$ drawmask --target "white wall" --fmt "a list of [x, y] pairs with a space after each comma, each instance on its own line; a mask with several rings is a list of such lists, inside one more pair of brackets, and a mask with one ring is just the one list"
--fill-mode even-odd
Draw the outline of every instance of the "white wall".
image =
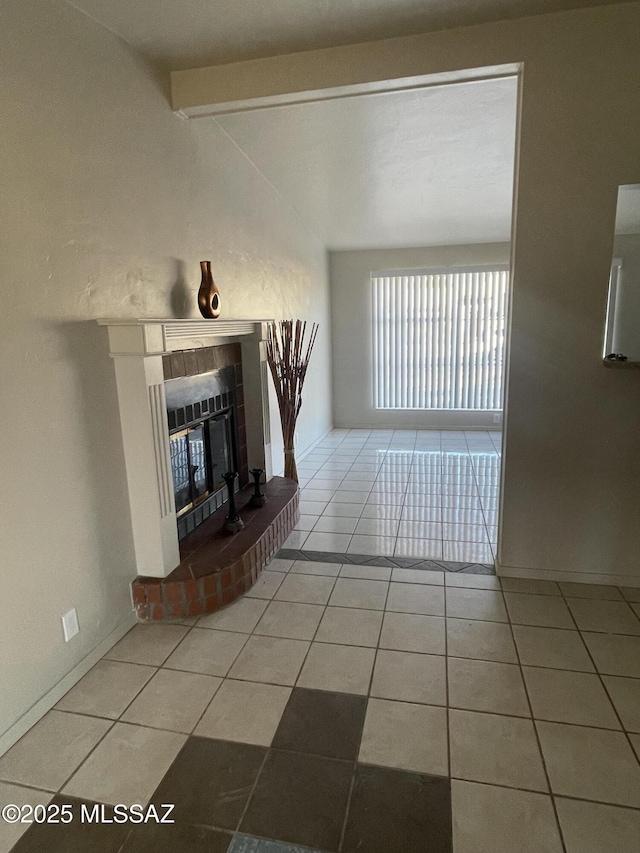
[[625, 234], [615, 236], [613, 254], [614, 258], [622, 261], [617, 290], [615, 317], [615, 331], [612, 350], [626, 355], [631, 360], [640, 362], [640, 234]]
[[473, 245], [330, 252], [333, 367], [334, 420], [337, 427], [362, 428], [495, 428], [492, 413], [474, 412], [417, 411], [394, 411], [376, 410], [373, 406], [372, 375], [372, 314], [370, 272], [386, 270], [447, 267], [509, 263], [509, 243]]
[[640, 392], [638, 371], [606, 369], [602, 363], [603, 330], [619, 184], [640, 184], [640, 112], [637, 107], [640, 84], [640, 3], [633, 2], [562, 12], [248, 62], [174, 76], [174, 99], [184, 107], [213, 104], [220, 109], [233, 102], [300, 100], [335, 87], [385, 87], [423, 75], [454, 75], [465, 70], [520, 64], [522, 101], [511, 266], [513, 293], [502, 517], [498, 547], [500, 571], [510, 574], [640, 584], [640, 441]]
[[[0, 235], [1, 362], [1, 439], [0, 752], [12, 739], [1, 736], [39, 699], [130, 616], [134, 561], [113, 370], [103, 332], [90, 319], [102, 316], [195, 316], [200, 258], [210, 258], [222, 296], [224, 317], [301, 317], [320, 321], [321, 329], [308, 378], [299, 431], [301, 451], [331, 427], [328, 284], [325, 251], [214, 121], [186, 122], [171, 113], [161, 81], [118, 39], [59, 0], [5, 0], [0, 8], [0, 178], [3, 212]], [[59, 617], [72, 606], [77, 606], [82, 633], [64, 645]]]

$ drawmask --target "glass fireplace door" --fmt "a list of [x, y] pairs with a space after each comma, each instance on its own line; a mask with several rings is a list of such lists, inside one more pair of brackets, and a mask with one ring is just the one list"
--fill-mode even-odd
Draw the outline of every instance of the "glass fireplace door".
[[176, 509], [176, 514], [179, 516], [194, 506], [209, 494], [209, 482], [205, 441], [205, 432], [204, 423], [195, 427], [185, 430], [170, 436], [170, 452]]
[[234, 425], [232, 411], [228, 410], [192, 426], [170, 435], [170, 451], [176, 511], [178, 517], [186, 513], [226, 485], [223, 476], [226, 472], [237, 470], [235, 454]]

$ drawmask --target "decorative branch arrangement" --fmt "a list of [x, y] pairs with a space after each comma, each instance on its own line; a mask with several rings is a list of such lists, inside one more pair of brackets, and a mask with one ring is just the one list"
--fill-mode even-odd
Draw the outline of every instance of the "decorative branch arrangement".
[[302, 403], [302, 390], [312, 350], [318, 330], [318, 324], [312, 323], [309, 339], [305, 342], [307, 322], [299, 320], [284, 320], [270, 325], [266, 347], [267, 359], [272, 375], [279, 406], [284, 445], [284, 476], [298, 482], [294, 445], [295, 427]]

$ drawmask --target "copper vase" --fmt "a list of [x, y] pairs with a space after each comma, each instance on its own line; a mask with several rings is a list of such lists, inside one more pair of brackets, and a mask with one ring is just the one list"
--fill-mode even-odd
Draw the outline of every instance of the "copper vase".
[[219, 317], [221, 309], [221, 303], [219, 291], [213, 279], [211, 269], [211, 261], [201, 261], [201, 283], [198, 294], [198, 303], [199, 309], [203, 317], [209, 319], [214, 319]]

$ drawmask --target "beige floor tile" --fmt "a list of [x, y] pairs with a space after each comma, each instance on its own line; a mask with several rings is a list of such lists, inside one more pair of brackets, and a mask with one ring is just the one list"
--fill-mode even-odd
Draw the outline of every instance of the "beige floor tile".
[[[327, 533], [352, 534], [354, 531], [358, 522], [358, 519], [346, 517], [319, 516], [312, 529], [317, 533]], [[337, 498], [340, 493], [337, 493], [336, 496]]]
[[377, 647], [383, 617], [383, 613], [378, 611], [338, 607], [327, 607], [314, 640], [321, 642], [372, 647]]
[[188, 627], [172, 624], [139, 624], [126, 634], [104, 657], [108, 659], [125, 662], [158, 666], [162, 665], [166, 659], [188, 632]]
[[283, 573], [287, 573], [290, 569], [293, 564], [293, 560], [277, 558], [273, 558], [265, 567], [265, 569], [271, 571], [275, 571]]
[[386, 567], [354, 565], [350, 564], [343, 564], [340, 573], [340, 577], [359, 579], [389, 581], [391, 576], [391, 568]]
[[63, 789], [63, 793], [85, 799], [112, 804], [146, 804], [185, 742], [185, 735], [117, 722], [111, 730]]
[[438, 616], [444, 616], [444, 589], [438, 586], [398, 583], [391, 583], [387, 600], [386, 609], [389, 611]]
[[640, 732], [640, 679], [625, 678], [605, 675], [603, 679], [605, 686], [618, 713], [625, 729], [632, 732]]
[[248, 639], [244, 634], [195, 627], [166, 662], [165, 668], [195, 672], [203, 674], [225, 676], [227, 672]]
[[560, 590], [558, 586], [555, 582], [535, 579], [502, 577], [501, 580], [503, 591], [537, 594], [560, 596]]
[[315, 605], [302, 603], [281, 601], [272, 601], [255, 629], [255, 634], [291, 639], [311, 640], [314, 636], [325, 608], [321, 605]]
[[522, 667], [535, 719], [572, 723], [579, 725], [618, 729], [620, 725], [598, 675], [590, 673], [575, 672], [553, 669]]
[[229, 672], [229, 678], [290, 686], [294, 685], [299, 672], [309, 648], [309, 642], [300, 640], [275, 638], [255, 635], [250, 638]]
[[624, 600], [622, 594], [616, 587], [612, 586], [595, 584], [564, 582], [560, 582], [559, 586], [563, 594], [567, 597], [620, 601]]
[[640, 638], [634, 636], [612, 635], [584, 632], [582, 636], [593, 658], [598, 671], [604, 674], [626, 676], [640, 678]]
[[[41, 791], [6, 783], [0, 782], [0, 813], [6, 805], [30, 806], [34, 807], [38, 805], [45, 806], [51, 801], [53, 795], [49, 792]], [[22, 822], [13, 823], [0, 819], [0, 853], [9, 853], [22, 835], [29, 829], [30, 823]]]
[[547, 667], [558, 669], [594, 672], [595, 669], [579, 633], [573, 630], [513, 625], [513, 631], [521, 662], [524, 665]]
[[360, 518], [357, 522], [354, 532], [359, 535], [371, 535], [387, 537], [396, 537], [400, 524], [399, 520], [386, 518]]
[[640, 808], [640, 765], [623, 733], [551, 722], [537, 722], [537, 727], [551, 785], [552, 791], [557, 794]]
[[502, 593], [497, 591], [462, 588], [454, 588], [448, 587], [446, 591], [447, 617], [482, 620], [480, 621], [507, 622], [508, 620]]
[[272, 599], [287, 575], [282, 572], [270, 570], [262, 572], [254, 585], [245, 595], [245, 597], [264, 599]]
[[336, 583], [329, 600], [330, 606], [368, 609], [373, 610], [384, 610], [389, 584], [384, 581], [366, 580], [339, 578]]
[[443, 617], [387, 612], [385, 615], [379, 644], [381, 648], [438, 655], [444, 655], [446, 650], [445, 633], [445, 621]]
[[453, 845], [455, 853], [562, 853], [563, 849], [551, 796], [453, 779], [452, 785]]
[[545, 595], [534, 595], [522, 593], [505, 592], [504, 594], [511, 622], [515, 624], [531, 625], [540, 627], [575, 628], [571, 615], [563, 599], [557, 597]]
[[640, 734], [629, 734], [629, 738], [631, 742], [639, 761], [640, 761]]
[[54, 710], [49, 712], [14, 745], [0, 760], [0, 779], [52, 791], [58, 790], [105, 734], [112, 724], [106, 720], [61, 712]]
[[297, 686], [315, 689], [367, 695], [376, 650], [370, 648], [313, 643], [297, 682]]
[[457, 658], [448, 658], [449, 705], [453, 707], [526, 717], [530, 716], [530, 711], [519, 666], [505, 663]]
[[636, 635], [640, 636], [640, 621], [633, 611], [628, 603], [625, 602], [570, 598], [566, 600], [580, 630], [620, 634]]
[[418, 772], [446, 776], [448, 772], [447, 731], [447, 713], [445, 708], [376, 699], [372, 698], [368, 704], [359, 756], [360, 762]]
[[454, 561], [479, 563], [489, 565], [494, 564], [494, 557], [492, 549], [488, 543], [482, 543], [444, 540], [443, 543], [443, 559], [447, 561]]
[[633, 853], [638, 850], [640, 835], [640, 812], [631, 809], [557, 797], [555, 802], [566, 848], [566, 853]]
[[326, 517], [338, 517], [359, 518], [365, 505], [362, 503], [330, 503], [323, 506], [322, 515]]
[[547, 784], [532, 720], [453, 709], [449, 711], [449, 722], [452, 777], [538, 791], [547, 791]]
[[500, 579], [493, 575], [456, 572], [447, 572], [445, 575], [445, 585], [453, 587], [473, 588], [477, 589], [500, 590]]
[[423, 584], [440, 586], [444, 586], [444, 572], [416, 569], [395, 568], [392, 572], [391, 580], [400, 583]]
[[379, 650], [376, 659], [370, 694], [374, 697], [437, 705], [446, 705], [446, 673], [445, 658], [441, 656], [384, 650]]
[[242, 597], [221, 610], [203, 616], [198, 623], [198, 627], [250, 634], [258, 623], [268, 605], [268, 600]]
[[294, 574], [288, 574], [275, 596], [275, 600], [315, 604], [326, 604], [336, 581], [333, 577], [329, 577]]
[[290, 571], [294, 574], [315, 575], [333, 577], [337, 577], [340, 572], [341, 564], [339, 563], [312, 561], [298, 560], [293, 563]]
[[157, 672], [122, 717], [122, 721], [158, 728], [190, 734], [222, 682], [220, 678], [206, 675], [162, 669]]
[[[443, 560], [443, 542], [439, 539], [429, 539], [398, 537], [395, 541], [395, 546], [393, 552], [394, 557], [412, 557], [425, 560]], [[447, 559], [454, 559], [451, 556]]]
[[56, 709], [99, 716], [114, 719], [118, 718], [156, 671], [151, 667], [102, 659], [56, 704]]
[[[305, 551], [322, 552], [332, 552], [343, 553], [347, 551], [351, 538], [351, 534], [331, 533], [311, 532], [303, 543], [298, 546]], [[289, 545], [284, 547], [297, 547]]]
[[206, 737], [267, 746], [271, 743], [291, 693], [291, 688], [273, 685], [226, 679], [203, 716], [196, 729], [195, 734]]
[[518, 660], [509, 624], [447, 618], [447, 651], [450, 656], [508, 663], [517, 663]]

